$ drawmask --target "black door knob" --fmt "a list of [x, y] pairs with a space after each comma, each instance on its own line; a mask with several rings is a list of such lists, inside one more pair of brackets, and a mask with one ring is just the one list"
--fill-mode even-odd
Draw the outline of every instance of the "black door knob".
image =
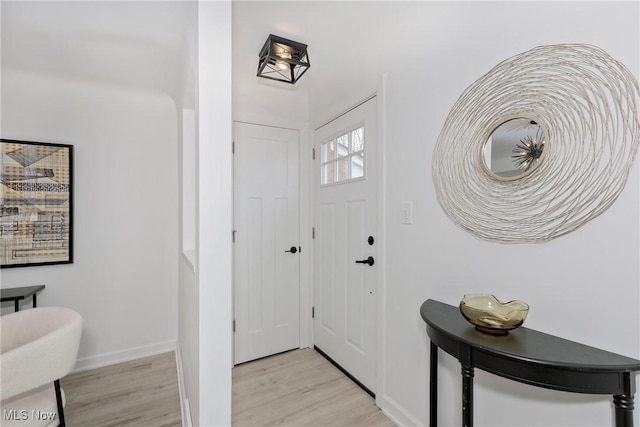
[[363, 260], [356, 260], [355, 263], [369, 264], [367, 265], [372, 266], [374, 265], [374, 258], [371, 256], [370, 255], [367, 259]]
[[293, 246], [289, 249], [291, 250], [284, 251], [288, 253], [292, 253], [294, 254], [298, 252], [298, 249], [294, 246]]

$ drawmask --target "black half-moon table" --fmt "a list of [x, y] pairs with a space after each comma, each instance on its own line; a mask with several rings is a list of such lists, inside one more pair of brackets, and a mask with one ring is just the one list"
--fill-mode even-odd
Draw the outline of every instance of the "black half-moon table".
[[640, 361], [523, 327], [510, 331], [508, 335], [496, 336], [479, 332], [463, 318], [457, 307], [430, 299], [421, 304], [420, 313], [426, 324], [427, 333], [431, 341], [430, 368], [430, 427], [437, 427], [437, 389], [438, 347], [460, 360], [462, 375], [462, 426], [473, 427], [473, 377], [475, 368], [530, 385], [569, 392], [613, 395], [616, 427], [633, 427], [635, 380], [635, 371], [640, 370]]

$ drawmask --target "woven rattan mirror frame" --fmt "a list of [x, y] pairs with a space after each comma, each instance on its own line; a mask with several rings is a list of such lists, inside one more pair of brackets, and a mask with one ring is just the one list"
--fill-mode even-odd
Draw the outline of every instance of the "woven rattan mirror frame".
[[[640, 140], [638, 81], [629, 70], [598, 47], [581, 44], [563, 44], [539, 46], [501, 62], [465, 90], [450, 111], [434, 149], [432, 163], [432, 176], [438, 202], [453, 222], [483, 240], [507, 243], [544, 242], [573, 231], [604, 212], [617, 198], [625, 186]], [[532, 119], [543, 127], [546, 135], [545, 158], [533, 172], [517, 180], [497, 180], [483, 167], [482, 150], [491, 133], [501, 124], [513, 118]]]

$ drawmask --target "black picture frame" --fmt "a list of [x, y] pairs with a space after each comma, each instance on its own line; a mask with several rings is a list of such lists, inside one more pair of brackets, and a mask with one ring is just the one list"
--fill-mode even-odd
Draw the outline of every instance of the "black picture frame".
[[73, 145], [5, 139], [0, 139], [0, 268], [5, 268], [73, 263]]

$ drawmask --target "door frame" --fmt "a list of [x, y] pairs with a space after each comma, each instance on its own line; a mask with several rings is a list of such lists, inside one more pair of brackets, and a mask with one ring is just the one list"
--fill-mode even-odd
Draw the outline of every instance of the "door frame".
[[[377, 154], [376, 200], [377, 208], [377, 231], [376, 244], [379, 244], [378, 250], [377, 275], [376, 338], [377, 342], [376, 359], [377, 370], [376, 379], [376, 406], [382, 407], [385, 394], [385, 373], [384, 369], [385, 352], [384, 345], [386, 333], [384, 327], [386, 314], [384, 310], [386, 297], [386, 267], [386, 251], [385, 247], [386, 235], [385, 221], [386, 217], [385, 200], [386, 191], [384, 178], [385, 174], [386, 141], [385, 126], [386, 115], [385, 100], [387, 75], [382, 74], [375, 92], [363, 97], [337, 114], [333, 114], [309, 127], [307, 149], [316, 148], [315, 131], [339, 117], [345, 114], [371, 99], [376, 98]], [[312, 348], [314, 344], [313, 321], [311, 317], [311, 309], [314, 305], [313, 295], [315, 290], [314, 271], [314, 265], [315, 253], [313, 240], [309, 240], [308, 263], [307, 290], [308, 304], [307, 308], [308, 316], [308, 327], [307, 332], [309, 337], [308, 346]], [[311, 230], [315, 223], [316, 161], [310, 153], [307, 157], [308, 167], [304, 168], [306, 172], [308, 183], [308, 212], [310, 224], [307, 230]], [[321, 154], [316, 149], [316, 155]], [[301, 329], [303, 324], [301, 318]]]
[[[302, 250], [300, 254], [299, 289], [299, 348], [312, 347], [309, 331], [312, 326], [311, 317], [311, 301], [309, 293], [311, 289], [310, 268], [313, 241], [311, 239], [311, 215], [309, 206], [313, 206], [313, 196], [307, 191], [301, 191], [309, 186], [309, 180], [313, 178], [313, 173], [302, 167], [306, 163], [305, 159], [311, 158], [311, 150], [309, 140], [308, 123], [300, 124], [299, 128], [285, 125], [271, 124], [242, 120], [233, 120], [233, 123], [240, 123], [275, 128], [297, 131], [299, 136], [298, 146], [298, 172], [299, 176], [298, 187], [299, 239]], [[235, 319], [235, 274], [232, 269], [233, 276], [232, 281], [233, 288], [232, 297], [232, 319]], [[232, 367], [234, 366], [235, 354], [235, 337], [233, 337], [232, 354]], [[235, 182], [232, 186], [232, 197], [235, 197]], [[235, 266], [235, 247], [232, 252]], [[235, 169], [235, 155], [231, 161]], [[232, 205], [232, 219], [235, 213]], [[235, 134], [232, 140], [235, 141]]]

